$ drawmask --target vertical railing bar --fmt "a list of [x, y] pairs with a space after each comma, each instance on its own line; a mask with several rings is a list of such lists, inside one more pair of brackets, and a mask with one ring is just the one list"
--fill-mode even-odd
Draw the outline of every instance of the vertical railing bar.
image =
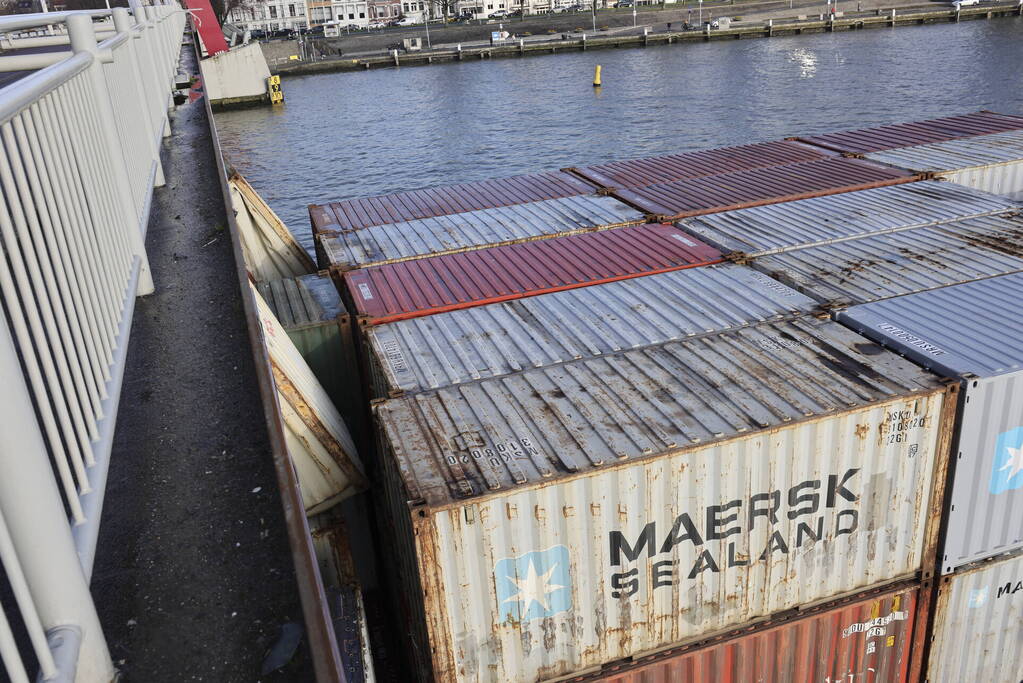
[[113, 272], [104, 266], [103, 247], [99, 239], [87, 239], [91, 236], [103, 233], [102, 225], [109, 222], [97, 191], [89, 188], [95, 183], [94, 170], [87, 161], [88, 157], [81, 141], [88, 133], [80, 123], [79, 119], [70, 115], [70, 110], [77, 110], [77, 103], [71, 102], [71, 89], [63, 89], [56, 92], [54, 103], [58, 118], [69, 124], [69, 134], [61, 140], [66, 147], [72, 167], [70, 171], [71, 177], [77, 177], [80, 182], [73, 185], [80, 196], [80, 205], [88, 218], [90, 228], [84, 243], [92, 253], [91, 262], [95, 264], [101, 285], [95, 290], [106, 299], [105, 309], [108, 314], [103, 339], [107, 351], [105, 379], [109, 380], [109, 364], [113, 362], [113, 342], [120, 313], [120, 303], [114, 295]]
[[[116, 301], [115, 326], [123, 313], [123, 303], [117, 293], [124, 278], [124, 262], [127, 257], [121, 235], [123, 228], [122, 218], [109, 191], [110, 171], [103, 162], [107, 161], [107, 155], [102, 155], [95, 140], [97, 122], [92, 117], [87, 96], [79, 91], [85, 84], [69, 82], [68, 94], [75, 115], [80, 117], [85, 129], [93, 134], [75, 138], [83, 152], [79, 160], [88, 169], [82, 180], [91, 184], [93, 189], [85, 195], [94, 200], [98, 221], [93, 221], [103, 239], [99, 254], [111, 277], [110, 290]], [[116, 337], [116, 326], [111, 332], [111, 338]]]
[[[70, 299], [64, 265], [66, 254], [59, 247], [51, 217], [56, 211], [53, 205], [53, 194], [48, 187], [44, 189], [36, 166], [39, 152], [39, 138], [33, 134], [30, 139], [25, 124], [26, 111], [12, 119], [15, 140], [21, 151], [20, 159], [21, 173], [31, 195], [34, 211], [29, 214], [31, 235], [35, 244], [37, 254], [42, 266], [47, 266], [51, 276], [44, 279], [55, 315], [59, 340], [63, 347], [61, 351], [65, 363], [70, 369], [73, 386], [78, 397], [77, 403], [85, 418], [88, 432], [87, 443], [97, 438], [98, 398], [82, 371], [84, 360], [80, 358], [81, 337], [74, 334], [69, 323], [75, 319], [69, 307]], [[91, 465], [91, 448], [87, 447], [86, 465]], [[45, 253], [49, 259], [42, 258]]]
[[[0, 258], [0, 288], [21, 354], [35, 401], [36, 410], [42, 418], [44, 428], [72, 516], [75, 523], [80, 523], [84, 518], [74, 479], [68, 461], [67, 448], [64, 444], [54, 411], [46, 390], [46, 384], [40, 370], [42, 362], [36, 353], [28, 323], [21, 305], [16, 286], [6, 259]], [[0, 235], [5, 243], [10, 244], [11, 230], [7, 212], [0, 210]], [[13, 253], [13, 247], [9, 247], [8, 253]]]
[[[4, 154], [0, 154], [0, 182], [8, 202], [9, 215], [0, 216], [0, 226], [10, 247], [9, 258], [14, 268], [14, 276], [24, 301], [35, 305], [26, 306], [29, 322], [38, 356], [41, 360], [46, 380], [46, 392], [35, 397], [37, 403], [49, 400], [55, 407], [64, 438], [80, 487], [88, 488], [88, 481], [84, 465], [84, 450], [90, 448], [86, 439], [83, 444], [79, 438], [82, 434], [75, 428], [76, 419], [70, 413], [68, 403], [60, 393], [64, 378], [56, 371], [49, 341], [52, 336], [52, 313], [44, 295], [31, 283], [39, 279], [38, 266], [34, 262], [34, 253], [26, 234], [25, 219], [11, 169], [10, 160], [18, 154], [11, 141], [11, 122], [0, 125], [0, 135], [4, 143]], [[15, 229], [20, 237], [15, 239]], [[21, 249], [15, 250], [20, 242]]]
[[2, 511], [0, 509], [0, 558], [10, 586], [21, 613], [23, 622], [39, 663], [43, 678], [52, 678], [56, 673], [57, 669], [47, 643], [46, 636], [30, 593], [27, 582], [7, 527]]
[[3, 609], [0, 609], [0, 659], [4, 664], [5, 670], [11, 683], [31, 683], [27, 674], [10, 626]]
[[[99, 400], [105, 397], [104, 376], [101, 349], [97, 347], [100, 337], [96, 318], [102, 315], [100, 307], [92, 297], [96, 293], [93, 287], [85, 285], [91, 278], [91, 263], [83, 255], [80, 240], [87, 234], [70, 207], [68, 180], [63, 171], [60, 159], [62, 152], [54, 142], [52, 128], [46, 123], [49, 119], [47, 109], [53, 94], [49, 94], [30, 110], [32, 127], [41, 134], [44, 153], [42, 157], [46, 167], [45, 177], [54, 181], [50, 185], [56, 201], [60, 217], [58, 233], [62, 248], [69, 254], [68, 267], [71, 274], [72, 294], [78, 316], [75, 321], [81, 331], [83, 342], [89, 357], [89, 364]], [[102, 417], [102, 407], [97, 405], [97, 413]]]

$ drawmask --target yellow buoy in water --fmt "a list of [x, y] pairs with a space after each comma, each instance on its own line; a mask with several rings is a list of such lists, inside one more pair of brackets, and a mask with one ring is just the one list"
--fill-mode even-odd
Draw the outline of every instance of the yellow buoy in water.
[[593, 83], [593, 87], [601, 87], [601, 68], [600, 64], [595, 66], [595, 71]]

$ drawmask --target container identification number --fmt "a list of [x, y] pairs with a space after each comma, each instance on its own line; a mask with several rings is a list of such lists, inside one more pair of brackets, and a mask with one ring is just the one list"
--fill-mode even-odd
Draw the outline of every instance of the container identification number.
[[540, 456], [540, 452], [532, 443], [528, 437], [497, 443], [493, 447], [481, 448], [473, 448], [469, 452], [458, 455], [447, 455], [446, 459], [449, 465], [466, 464], [472, 461], [489, 463], [493, 467], [498, 467], [503, 463], [507, 463], [516, 460], [525, 459], [532, 455]]

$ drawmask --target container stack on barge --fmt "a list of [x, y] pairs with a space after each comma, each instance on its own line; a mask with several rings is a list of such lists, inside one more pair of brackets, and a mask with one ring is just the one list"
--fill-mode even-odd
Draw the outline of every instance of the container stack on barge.
[[867, 681], [1023, 680], [1018, 628], [1023, 611], [1023, 423], [1023, 219], [1017, 199], [1023, 191], [1023, 117], [982, 112], [921, 122], [555, 171], [309, 207], [320, 264], [352, 317], [342, 358], [355, 358], [362, 388], [351, 396], [371, 418], [365, 460], [372, 479], [381, 582], [391, 595], [395, 631], [414, 678], [443, 681]]

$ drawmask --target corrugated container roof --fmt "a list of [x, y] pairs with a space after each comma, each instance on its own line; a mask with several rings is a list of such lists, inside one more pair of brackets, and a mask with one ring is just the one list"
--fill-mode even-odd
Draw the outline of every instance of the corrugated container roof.
[[592, 193], [595, 187], [576, 176], [560, 171], [543, 172], [390, 194], [373, 197], [351, 199], [310, 206], [309, 211], [314, 233], [357, 229], [371, 226], [544, 200]]
[[322, 248], [328, 259], [329, 265], [348, 270], [373, 264], [390, 263], [433, 255], [471, 250], [486, 246], [515, 243], [554, 236], [644, 223], [643, 214], [611, 197], [585, 195], [448, 215], [369, 227], [357, 230], [319, 236]]
[[1012, 131], [930, 144], [900, 148], [892, 150], [867, 154], [866, 158], [877, 162], [920, 172], [943, 172], [989, 165], [1023, 161], [1023, 131]]
[[935, 181], [924, 181], [915, 183], [802, 200], [728, 212], [684, 220], [679, 226], [725, 252], [739, 252], [754, 256], [839, 241], [866, 235], [888, 232], [1018, 209], [1018, 205], [1008, 199], [951, 183]]
[[648, 276], [375, 326], [366, 332], [368, 346], [380, 365], [392, 392], [416, 392], [629, 349], [730, 329], [810, 311], [818, 307], [813, 300], [745, 266], [723, 264]]
[[356, 311], [367, 323], [376, 324], [501, 301], [713, 263], [722, 261], [719, 252], [671, 225], [634, 226], [452, 254], [349, 271], [344, 277]]
[[871, 236], [754, 258], [753, 264], [756, 269], [791, 286], [824, 304], [835, 306], [864, 303], [991, 277], [1023, 270], [1023, 221], [1016, 213], [1005, 216], [986, 216], [962, 221]]
[[748, 207], [909, 182], [918, 178], [912, 173], [863, 160], [837, 157], [720, 174], [629, 189], [614, 190], [610, 194], [654, 216], [674, 219]]
[[969, 114], [855, 130], [792, 138], [839, 152], [852, 153], [864, 153], [999, 132], [1023, 129], [1023, 117], [982, 111]]
[[1020, 311], [1023, 300], [1023, 273], [1017, 273], [852, 307], [838, 314], [838, 321], [946, 376], [971, 374], [981, 378], [1023, 370], [1023, 316]]
[[613, 162], [567, 169], [604, 188], [623, 188], [671, 181], [822, 158], [834, 153], [800, 143], [785, 141], [774, 141], [738, 146], [703, 150], [664, 156]]
[[849, 602], [784, 623], [746, 630], [743, 634], [704, 646], [673, 649], [615, 667], [607, 667], [600, 673], [568, 678], [572, 682], [595, 681], [610, 683], [806, 683], [814, 682], [865, 681], [872, 683], [908, 683], [919, 594], [918, 588], [906, 588]]
[[[561, 477], [592, 471], [847, 410], [898, 397], [934, 392], [941, 385], [922, 369], [896, 355], [887, 353], [840, 325], [809, 317], [770, 323], [627, 352], [620, 355], [578, 361], [385, 401], [376, 406], [377, 418], [399, 462], [409, 497], [432, 506], [444, 506], [493, 492], [546, 483]], [[493, 444], [520, 443], [523, 438], [531, 445], [531, 456], [506, 460], [469, 458], [469, 451]]]
[[282, 326], [289, 330], [318, 325], [328, 321], [332, 321], [347, 313], [336, 285], [327, 272], [259, 283], [257, 288], [267, 304], [277, 317]]

